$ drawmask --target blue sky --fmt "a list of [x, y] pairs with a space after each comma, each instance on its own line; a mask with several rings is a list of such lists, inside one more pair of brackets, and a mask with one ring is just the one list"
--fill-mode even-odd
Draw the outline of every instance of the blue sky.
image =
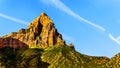
[[67, 43], [71, 43], [72, 42], [74, 44], [75, 48], [78, 52], [83, 53], [88, 55], [97, 56], [103, 56], [112, 57], [116, 54], [120, 52], [120, 26], [119, 28], [120, 24], [120, 0], [75, 0], [68, 0], [70, 1], [64, 0], [0, 0], [0, 36], [2, 36], [11, 33], [9, 32], [14, 32], [19, 30], [21, 28], [27, 28], [27, 24], [31, 23], [36, 17], [40, 15], [41, 12], [45, 12], [52, 19], [55, 24], [55, 25], [59, 32], [60, 33], [62, 34]]

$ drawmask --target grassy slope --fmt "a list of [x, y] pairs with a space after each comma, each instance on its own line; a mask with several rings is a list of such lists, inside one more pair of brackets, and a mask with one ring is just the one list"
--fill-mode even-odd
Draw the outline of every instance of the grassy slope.
[[7, 48], [0, 49], [0, 64], [1, 62], [0, 68], [2, 67], [5, 68], [47, 68], [49, 64], [41, 61], [41, 57], [43, 50], [41, 49], [34, 49], [36, 48], [32, 49], [15, 49], [7, 47]]
[[0, 68], [112, 68], [110, 67], [115, 68], [119, 68], [120, 66], [120, 54], [115, 55], [111, 60], [109, 58], [103, 57], [88, 56], [88, 55], [81, 54], [77, 52], [73, 49], [67, 46], [57, 46], [56, 44], [56, 46], [45, 48], [47, 49], [40, 49], [36, 48], [28, 49], [15, 49], [7, 47], [7, 48], [0, 49]]
[[105, 64], [105, 63], [109, 61], [109, 59], [105, 57], [95, 57], [89, 56], [82, 54], [81, 54], [77, 52], [73, 49], [67, 46], [52, 46], [54, 47], [47, 48], [43, 54], [41, 58], [43, 59], [41, 60], [50, 64], [49, 68], [57, 68], [55, 67], [62, 68], [87, 68], [85, 67], [89, 68], [100, 67]]
[[109, 62], [107, 62], [105, 66], [107, 67], [105, 68], [120, 68], [120, 53], [116, 54], [114, 57], [113, 56]]

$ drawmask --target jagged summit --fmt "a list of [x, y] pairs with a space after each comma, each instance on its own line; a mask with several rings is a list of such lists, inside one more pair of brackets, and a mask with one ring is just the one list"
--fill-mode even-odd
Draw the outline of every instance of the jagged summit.
[[39, 47], [44, 48], [50, 46], [56, 45], [57, 44], [61, 45], [65, 45], [65, 41], [62, 39], [62, 35], [59, 33], [58, 32], [54, 25], [54, 24], [50, 18], [46, 13], [40, 13], [42, 14], [35, 19], [29, 24], [27, 29], [21, 29], [17, 32], [13, 32], [10, 34], [6, 36], [3, 36], [3, 38], [10, 37], [17, 39], [23, 42], [29, 46], [30, 47], [36, 46]]
[[[50, 26], [54, 26], [54, 24], [53, 25], [51, 18], [50, 20], [49, 15], [48, 17], [46, 13], [41, 13], [40, 17], [39, 15], [34, 21], [33, 19], [33, 22], [28, 25], [28, 30], [32, 31], [30, 32], [35, 32], [35, 34], [40, 34], [41, 33], [43, 28], [45, 27], [46, 28]], [[56, 27], [52, 27], [54, 28]]]
[[34, 19], [32, 23], [28, 25], [28, 29], [32, 27], [33, 28], [44, 26], [46, 26], [51, 23], [52, 25], [53, 23], [49, 16], [45, 13], [41, 13], [40, 17], [39, 15], [35, 20]]
[[43, 16], [41, 15], [48, 16], [45, 12], [44, 12], [43, 12], [39, 15]]

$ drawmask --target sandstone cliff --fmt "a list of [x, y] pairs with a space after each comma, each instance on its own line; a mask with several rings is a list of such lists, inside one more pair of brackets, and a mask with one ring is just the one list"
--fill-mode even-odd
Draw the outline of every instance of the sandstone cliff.
[[49, 46], [52, 46], [57, 44], [61, 45], [65, 45], [65, 41], [62, 39], [62, 35], [61, 34], [57, 32], [57, 30], [54, 25], [52, 21], [49, 17], [49, 15], [48, 17], [45, 13], [41, 13], [41, 15], [34, 20], [33, 21], [33, 22], [29, 24], [27, 29], [21, 29], [17, 32], [13, 32], [10, 34], [2, 37], [4, 38], [11, 37], [19, 40], [26, 44], [30, 47], [36, 46], [41, 48], [45, 48]]
[[0, 38], [0, 48], [8, 47], [17, 48], [28, 48], [28, 46], [24, 43], [18, 40], [19, 39], [10, 38], [12, 37], [9, 37], [5, 38]]

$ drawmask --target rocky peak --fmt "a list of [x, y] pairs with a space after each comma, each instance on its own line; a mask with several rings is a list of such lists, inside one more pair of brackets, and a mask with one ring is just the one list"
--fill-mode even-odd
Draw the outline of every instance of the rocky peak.
[[[28, 30], [30, 30], [30, 32], [34, 32], [37, 36], [38, 35], [41, 33], [42, 29], [47, 28], [47, 27], [51, 27], [55, 24], [53, 24], [51, 18], [50, 20], [49, 15], [48, 17], [46, 13], [41, 13], [41, 15], [36, 18], [32, 23], [28, 25]], [[45, 30], [46, 30], [47, 29], [45, 29]]]
[[21, 41], [27, 44], [28, 46], [29, 44], [29, 47], [35, 46], [43, 48], [50, 46], [56, 45], [57, 44], [61, 45], [65, 45], [65, 41], [62, 39], [62, 35], [59, 33], [58, 32], [49, 16], [45, 13], [41, 13], [41, 15], [37, 17], [37, 18], [32, 21], [33, 22], [29, 24], [27, 29], [21, 29], [17, 32], [13, 32], [10, 34], [6, 36], [3, 37], [12, 37]]
[[42, 26], [46, 26], [51, 23], [52, 24], [53, 24], [52, 21], [46, 13], [41, 13], [41, 15], [36, 18], [30, 25], [29, 23], [28, 29], [31, 28], [37, 28]]
[[47, 26], [47, 25], [52, 23], [53, 24], [52, 20], [51, 20], [47, 14], [43, 13], [42, 12], [39, 18], [40, 18], [40, 21], [43, 26]]

